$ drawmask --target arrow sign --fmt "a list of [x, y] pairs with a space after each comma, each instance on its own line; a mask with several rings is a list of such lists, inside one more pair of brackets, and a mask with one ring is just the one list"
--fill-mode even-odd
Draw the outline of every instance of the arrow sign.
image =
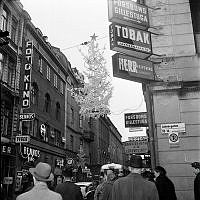
[[24, 113], [20, 114], [20, 120], [23, 121], [29, 121], [34, 120], [35, 116], [35, 113]]

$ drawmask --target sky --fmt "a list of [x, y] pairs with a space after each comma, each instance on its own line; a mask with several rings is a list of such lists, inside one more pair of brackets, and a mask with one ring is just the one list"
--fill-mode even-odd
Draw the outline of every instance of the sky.
[[73, 68], [76, 67], [81, 72], [85, 71], [83, 58], [79, 51], [80, 47], [82, 49], [87, 48], [79, 44], [90, 40], [93, 34], [97, 35], [97, 41], [100, 47], [105, 47], [106, 49], [104, 56], [107, 62], [106, 66], [109, 72], [113, 89], [113, 94], [110, 103], [111, 114], [109, 117], [122, 136], [122, 141], [128, 140], [128, 137], [139, 136], [144, 135], [144, 131], [136, 132], [137, 133], [129, 132], [129, 128], [125, 128], [124, 113], [146, 112], [146, 108], [141, 83], [135, 82], [113, 77], [112, 66], [112, 55], [117, 52], [110, 50], [109, 39], [109, 28], [107, 0], [56, 0], [20, 0], [24, 8], [29, 14], [35, 27], [37, 27], [42, 31], [43, 35], [46, 35], [51, 45], [59, 48], [65, 55]]

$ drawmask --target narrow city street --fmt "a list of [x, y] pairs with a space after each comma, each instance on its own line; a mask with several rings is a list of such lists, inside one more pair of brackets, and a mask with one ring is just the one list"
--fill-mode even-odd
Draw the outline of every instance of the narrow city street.
[[0, 0], [0, 73], [1, 95], [1, 200], [69, 200], [200, 200], [200, 0], [86, 0], [82, 1], [62, 0], [57, 1], [49, 0]]

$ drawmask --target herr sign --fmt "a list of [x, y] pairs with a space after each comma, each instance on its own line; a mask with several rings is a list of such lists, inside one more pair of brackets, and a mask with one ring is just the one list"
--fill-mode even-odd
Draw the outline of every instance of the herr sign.
[[108, 0], [108, 13], [109, 21], [117, 23], [120, 23], [125, 24], [131, 26], [137, 27], [143, 29], [145, 29], [149, 27], [149, 20], [148, 13], [148, 9], [146, 6], [139, 4], [130, 0]]
[[20, 114], [20, 120], [23, 121], [29, 121], [34, 120], [35, 116], [35, 113], [24, 113]]
[[32, 63], [33, 47], [33, 43], [32, 41], [28, 41], [26, 42], [25, 51], [25, 57], [24, 74], [24, 84], [22, 100], [22, 108], [29, 108], [30, 106], [30, 96], [31, 80]]
[[147, 116], [147, 112], [142, 112], [138, 113], [125, 113], [124, 118], [125, 116], [125, 128], [134, 127], [147, 127], [148, 125]]
[[155, 80], [154, 76], [154, 72], [153, 63], [147, 60], [144, 60], [129, 56], [117, 53], [112, 56], [113, 72], [113, 76], [116, 77], [120, 78], [137, 82], [141, 83]]
[[143, 59], [147, 58], [148, 56], [152, 54], [152, 48], [151, 37], [150, 32], [145, 31], [135, 28], [120, 24], [113, 23], [109, 26], [110, 44], [110, 49], [116, 51], [127, 54], [128, 55], [136, 57]]

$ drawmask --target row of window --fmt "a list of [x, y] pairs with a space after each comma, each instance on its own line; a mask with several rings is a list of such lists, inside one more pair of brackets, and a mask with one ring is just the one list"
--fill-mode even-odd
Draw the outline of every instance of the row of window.
[[[44, 72], [42, 71], [44, 71], [43, 67], [44, 67], [43, 63], [44, 61], [42, 57], [43, 56], [39, 56], [38, 63], [39, 71], [42, 75]], [[46, 76], [47, 80], [51, 81], [51, 70], [49, 66], [47, 64], [46, 69]], [[58, 89], [58, 78], [57, 74], [54, 73], [53, 79], [53, 83], [54, 87]], [[62, 80], [60, 80], [60, 85], [59, 90], [61, 94], [64, 94], [64, 84]]]

